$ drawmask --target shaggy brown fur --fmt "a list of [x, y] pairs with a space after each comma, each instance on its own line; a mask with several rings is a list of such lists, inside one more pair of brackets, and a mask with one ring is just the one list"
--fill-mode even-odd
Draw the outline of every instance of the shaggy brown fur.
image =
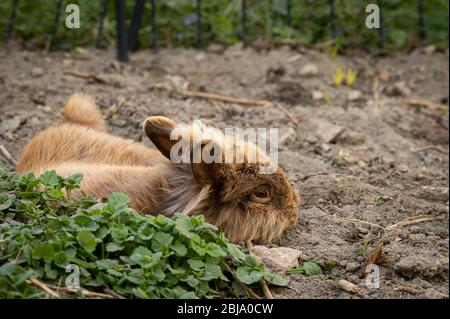
[[[259, 165], [267, 165], [268, 157], [252, 143], [245, 143], [243, 150], [246, 159], [248, 150], [257, 148], [257, 162], [233, 163], [229, 164], [221, 163], [175, 164], [170, 161], [170, 149], [177, 141], [170, 140], [170, 133], [176, 125], [175, 121], [159, 116], [149, 117], [144, 124], [144, 131], [160, 151], [150, 149], [139, 143], [107, 134], [105, 124], [97, 107], [89, 97], [75, 94], [68, 101], [63, 110], [66, 122], [39, 133], [31, 139], [22, 152], [17, 169], [19, 173], [31, 171], [39, 175], [46, 170], [54, 169], [64, 177], [80, 171], [84, 175], [81, 185], [83, 191], [98, 198], [108, 197], [112, 192], [125, 192], [130, 198], [132, 207], [141, 213], [173, 215], [176, 211], [191, 215], [204, 214], [207, 221], [216, 225], [234, 242], [249, 240], [269, 242], [279, 236], [286, 228], [295, 224], [298, 215], [299, 197], [290, 185], [281, 169], [277, 168], [275, 174], [259, 174]], [[235, 140], [231, 141], [219, 136], [217, 141], [223, 150], [235, 150]], [[196, 128], [189, 126], [191, 133]]]

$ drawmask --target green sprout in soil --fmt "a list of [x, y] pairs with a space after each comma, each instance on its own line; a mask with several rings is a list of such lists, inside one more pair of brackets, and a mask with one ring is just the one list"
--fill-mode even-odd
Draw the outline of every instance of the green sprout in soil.
[[368, 242], [365, 242], [361, 244], [358, 248], [356, 252], [357, 256], [363, 256], [365, 253], [368, 247]]

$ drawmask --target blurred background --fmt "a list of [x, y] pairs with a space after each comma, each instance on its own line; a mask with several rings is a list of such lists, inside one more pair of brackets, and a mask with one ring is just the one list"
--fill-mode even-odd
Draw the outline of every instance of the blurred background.
[[[364, 27], [363, 23], [367, 15], [365, 11], [366, 5], [372, 2], [382, 6], [382, 27], [384, 47], [388, 50], [408, 49], [426, 43], [446, 47], [448, 43], [449, 2], [445, 0], [375, 0], [370, 2], [357, 0], [248, 0], [244, 1], [238, 0], [223, 1], [213, 0], [167, 0], [163, 1], [144, 1], [144, 12], [137, 42], [142, 49], [156, 44], [161, 47], [188, 46], [198, 45], [198, 31], [199, 12], [201, 16], [201, 44], [205, 45], [212, 42], [229, 45], [241, 40], [259, 46], [262, 39], [272, 41], [273, 45], [289, 38], [307, 46], [335, 39], [333, 50], [344, 48], [360, 48], [373, 49], [380, 46], [380, 34]], [[54, 31], [56, 14], [60, 3], [77, 3], [83, 8], [81, 16], [81, 28], [68, 31], [60, 26], [55, 35], [55, 48], [66, 49], [77, 46], [89, 46], [96, 42], [101, 14], [105, 13], [104, 26], [103, 30], [104, 36], [97, 44], [104, 47], [112, 44], [116, 33], [116, 25], [114, 1], [102, 0], [91, 1], [85, 0], [62, 1], [58, 0], [43, 0], [29, 1], [5, 0], [0, 2], [0, 29], [23, 42], [26, 47], [42, 47]], [[152, 39], [151, 9], [153, 2], [155, 11], [156, 43]], [[125, 4], [126, 16], [130, 22], [135, 1], [127, 0]], [[17, 7], [13, 28], [9, 26], [15, 7]]]

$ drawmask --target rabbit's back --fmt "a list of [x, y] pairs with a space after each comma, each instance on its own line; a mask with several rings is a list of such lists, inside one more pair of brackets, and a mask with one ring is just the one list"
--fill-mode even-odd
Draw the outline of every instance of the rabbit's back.
[[68, 161], [74, 162], [119, 165], [151, 166], [162, 161], [168, 161], [160, 153], [145, 146], [130, 140], [112, 136], [108, 134], [88, 127], [69, 123], [51, 127], [33, 137], [25, 147], [20, 157], [17, 169], [18, 173], [29, 171], [39, 171], [43, 169], [50, 169], [55, 166]]

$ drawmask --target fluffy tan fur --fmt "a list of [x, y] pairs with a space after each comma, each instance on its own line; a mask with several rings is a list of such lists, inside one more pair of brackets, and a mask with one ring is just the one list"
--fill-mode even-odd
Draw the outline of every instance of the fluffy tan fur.
[[[270, 175], [259, 174], [260, 163], [249, 162], [246, 154], [244, 163], [221, 163], [175, 164], [170, 161], [170, 149], [176, 141], [170, 140], [170, 132], [176, 125], [175, 121], [159, 116], [149, 117], [144, 124], [144, 131], [159, 150], [150, 149], [139, 143], [107, 134], [105, 124], [97, 107], [91, 98], [76, 93], [68, 101], [63, 109], [66, 122], [49, 128], [39, 133], [31, 139], [22, 152], [17, 169], [19, 173], [30, 171], [39, 174], [46, 170], [54, 169], [64, 177], [80, 171], [84, 175], [81, 185], [83, 191], [98, 198], [108, 197], [112, 192], [125, 192], [130, 198], [132, 207], [141, 213], [171, 215], [177, 212], [193, 215], [203, 214], [208, 222], [215, 224], [234, 242], [245, 240], [255, 240], [263, 242], [269, 242], [278, 237], [286, 228], [296, 223], [299, 205], [299, 196], [292, 188], [281, 169]], [[270, 201], [263, 204], [252, 200], [252, 195], [257, 189], [262, 189], [270, 194]], [[226, 140], [219, 135], [218, 142], [224, 150], [232, 150], [236, 141]], [[269, 159], [261, 150], [257, 149], [257, 157], [266, 165]], [[246, 153], [250, 149], [257, 147], [247, 142], [242, 151]], [[192, 131], [197, 128], [187, 127]]]

